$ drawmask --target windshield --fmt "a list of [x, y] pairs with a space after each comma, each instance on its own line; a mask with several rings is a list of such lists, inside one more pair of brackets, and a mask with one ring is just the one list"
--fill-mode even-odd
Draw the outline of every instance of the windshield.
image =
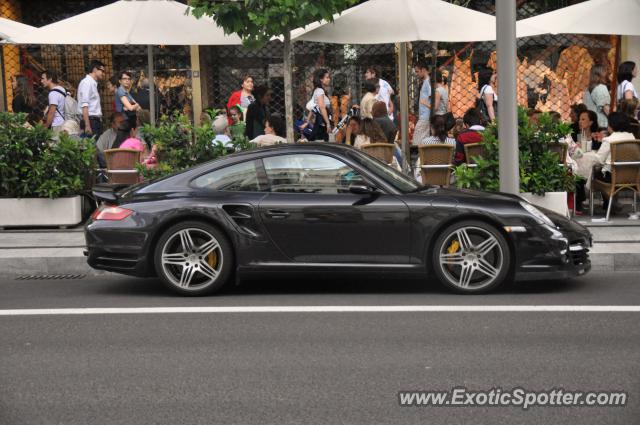
[[399, 191], [403, 193], [413, 192], [419, 190], [422, 186], [412, 178], [397, 171], [391, 167], [372, 157], [356, 150], [351, 150], [347, 153], [350, 157], [374, 173], [374, 174]]

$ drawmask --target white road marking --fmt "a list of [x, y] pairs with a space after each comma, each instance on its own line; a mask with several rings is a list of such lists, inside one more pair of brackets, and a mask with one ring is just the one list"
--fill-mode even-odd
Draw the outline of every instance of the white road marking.
[[376, 313], [411, 312], [521, 312], [629, 312], [635, 313], [640, 312], [640, 306], [628, 305], [502, 305], [484, 306], [472, 305], [468, 306], [458, 305], [424, 305], [368, 306], [260, 306], [196, 307], [144, 307], [122, 308], [68, 308], [46, 309], [10, 309], [0, 310], [0, 316], [72, 315], [106, 315], [129, 314], [168, 314], [185, 313], [189, 314], [202, 313], [356, 313], [361, 312]]

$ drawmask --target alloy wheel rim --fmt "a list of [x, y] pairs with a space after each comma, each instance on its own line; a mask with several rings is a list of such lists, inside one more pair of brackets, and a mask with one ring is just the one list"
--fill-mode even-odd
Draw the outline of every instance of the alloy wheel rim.
[[220, 244], [215, 237], [208, 232], [197, 228], [187, 228], [179, 231], [172, 235], [164, 244], [161, 257], [162, 267], [165, 275], [172, 284], [184, 290], [191, 290], [202, 289], [216, 282], [221, 272], [223, 264], [223, 254]]
[[504, 263], [504, 254], [501, 246], [496, 237], [490, 232], [479, 227], [467, 226], [456, 230], [447, 236], [439, 250], [439, 263], [441, 270], [448, 282], [460, 289], [467, 290], [479, 290], [493, 283], [499, 275]]

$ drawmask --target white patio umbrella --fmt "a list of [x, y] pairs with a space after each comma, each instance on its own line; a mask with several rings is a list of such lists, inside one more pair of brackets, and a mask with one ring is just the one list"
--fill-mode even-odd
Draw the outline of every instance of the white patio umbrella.
[[153, 54], [152, 45], [238, 45], [243, 42], [236, 34], [228, 35], [209, 17], [196, 18], [189, 13], [190, 9], [185, 4], [170, 0], [120, 0], [114, 3], [86, 12], [11, 38], [12, 43], [21, 44], [81, 44], [85, 45], [102, 44], [125, 45], [147, 45], [150, 89], [151, 116], [154, 120], [155, 92], [153, 85]]
[[0, 39], [3, 39], [9, 41], [13, 38], [22, 36], [37, 29], [36, 27], [35, 27], [17, 22], [10, 19], [0, 17]]
[[522, 20], [517, 22], [518, 36], [527, 36], [547, 33], [556, 34], [560, 33], [581, 34], [613, 34], [635, 36], [640, 35], [640, 0], [589, 0], [584, 2]]
[[[400, 62], [400, 89], [402, 123], [401, 127], [402, 151], [407, 153], [408, 104], [406, 50], [406, 42], [422, 40], [452, 42], [485, 41], [496, 39], [496, 17], [440, 0], [370, 0], [351, 8], [334, 17], [333, 23], [320, 22], [292, 31], [292, 40], [352, 44], [360, 44], [401, 43]], [[520, 25], [530, 32], [535, 32], [536, 28], [529, 28], [527, 24]]]

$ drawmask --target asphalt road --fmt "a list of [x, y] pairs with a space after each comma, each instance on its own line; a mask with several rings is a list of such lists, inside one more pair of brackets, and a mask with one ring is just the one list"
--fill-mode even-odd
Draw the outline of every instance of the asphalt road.
[[[0, 281], [0, 424], [475, 424], [636, 424], [640, 415], [640, 312], [435, 312], [207, 313], [2, 316], [7, 309], [39, 308], [136, 307], [367, 305], [583, 305], [640, 306], [640, 283], [635, 273], [593, 273], [581, 279], [527, 283], [487, 296], [456, 296], [419, 281], [361, 280], [310, 281], [306, 280], [253, 281], [210, 298], [176, 298], [154, 281], [111, 276], [64, 281]], [[625, 407], [511, 407], [400, 407], [398, 391], [448, 390], [463, 386], [472, 391], [521, 387], [528, 390], [626, 391], [629, 397]]]

